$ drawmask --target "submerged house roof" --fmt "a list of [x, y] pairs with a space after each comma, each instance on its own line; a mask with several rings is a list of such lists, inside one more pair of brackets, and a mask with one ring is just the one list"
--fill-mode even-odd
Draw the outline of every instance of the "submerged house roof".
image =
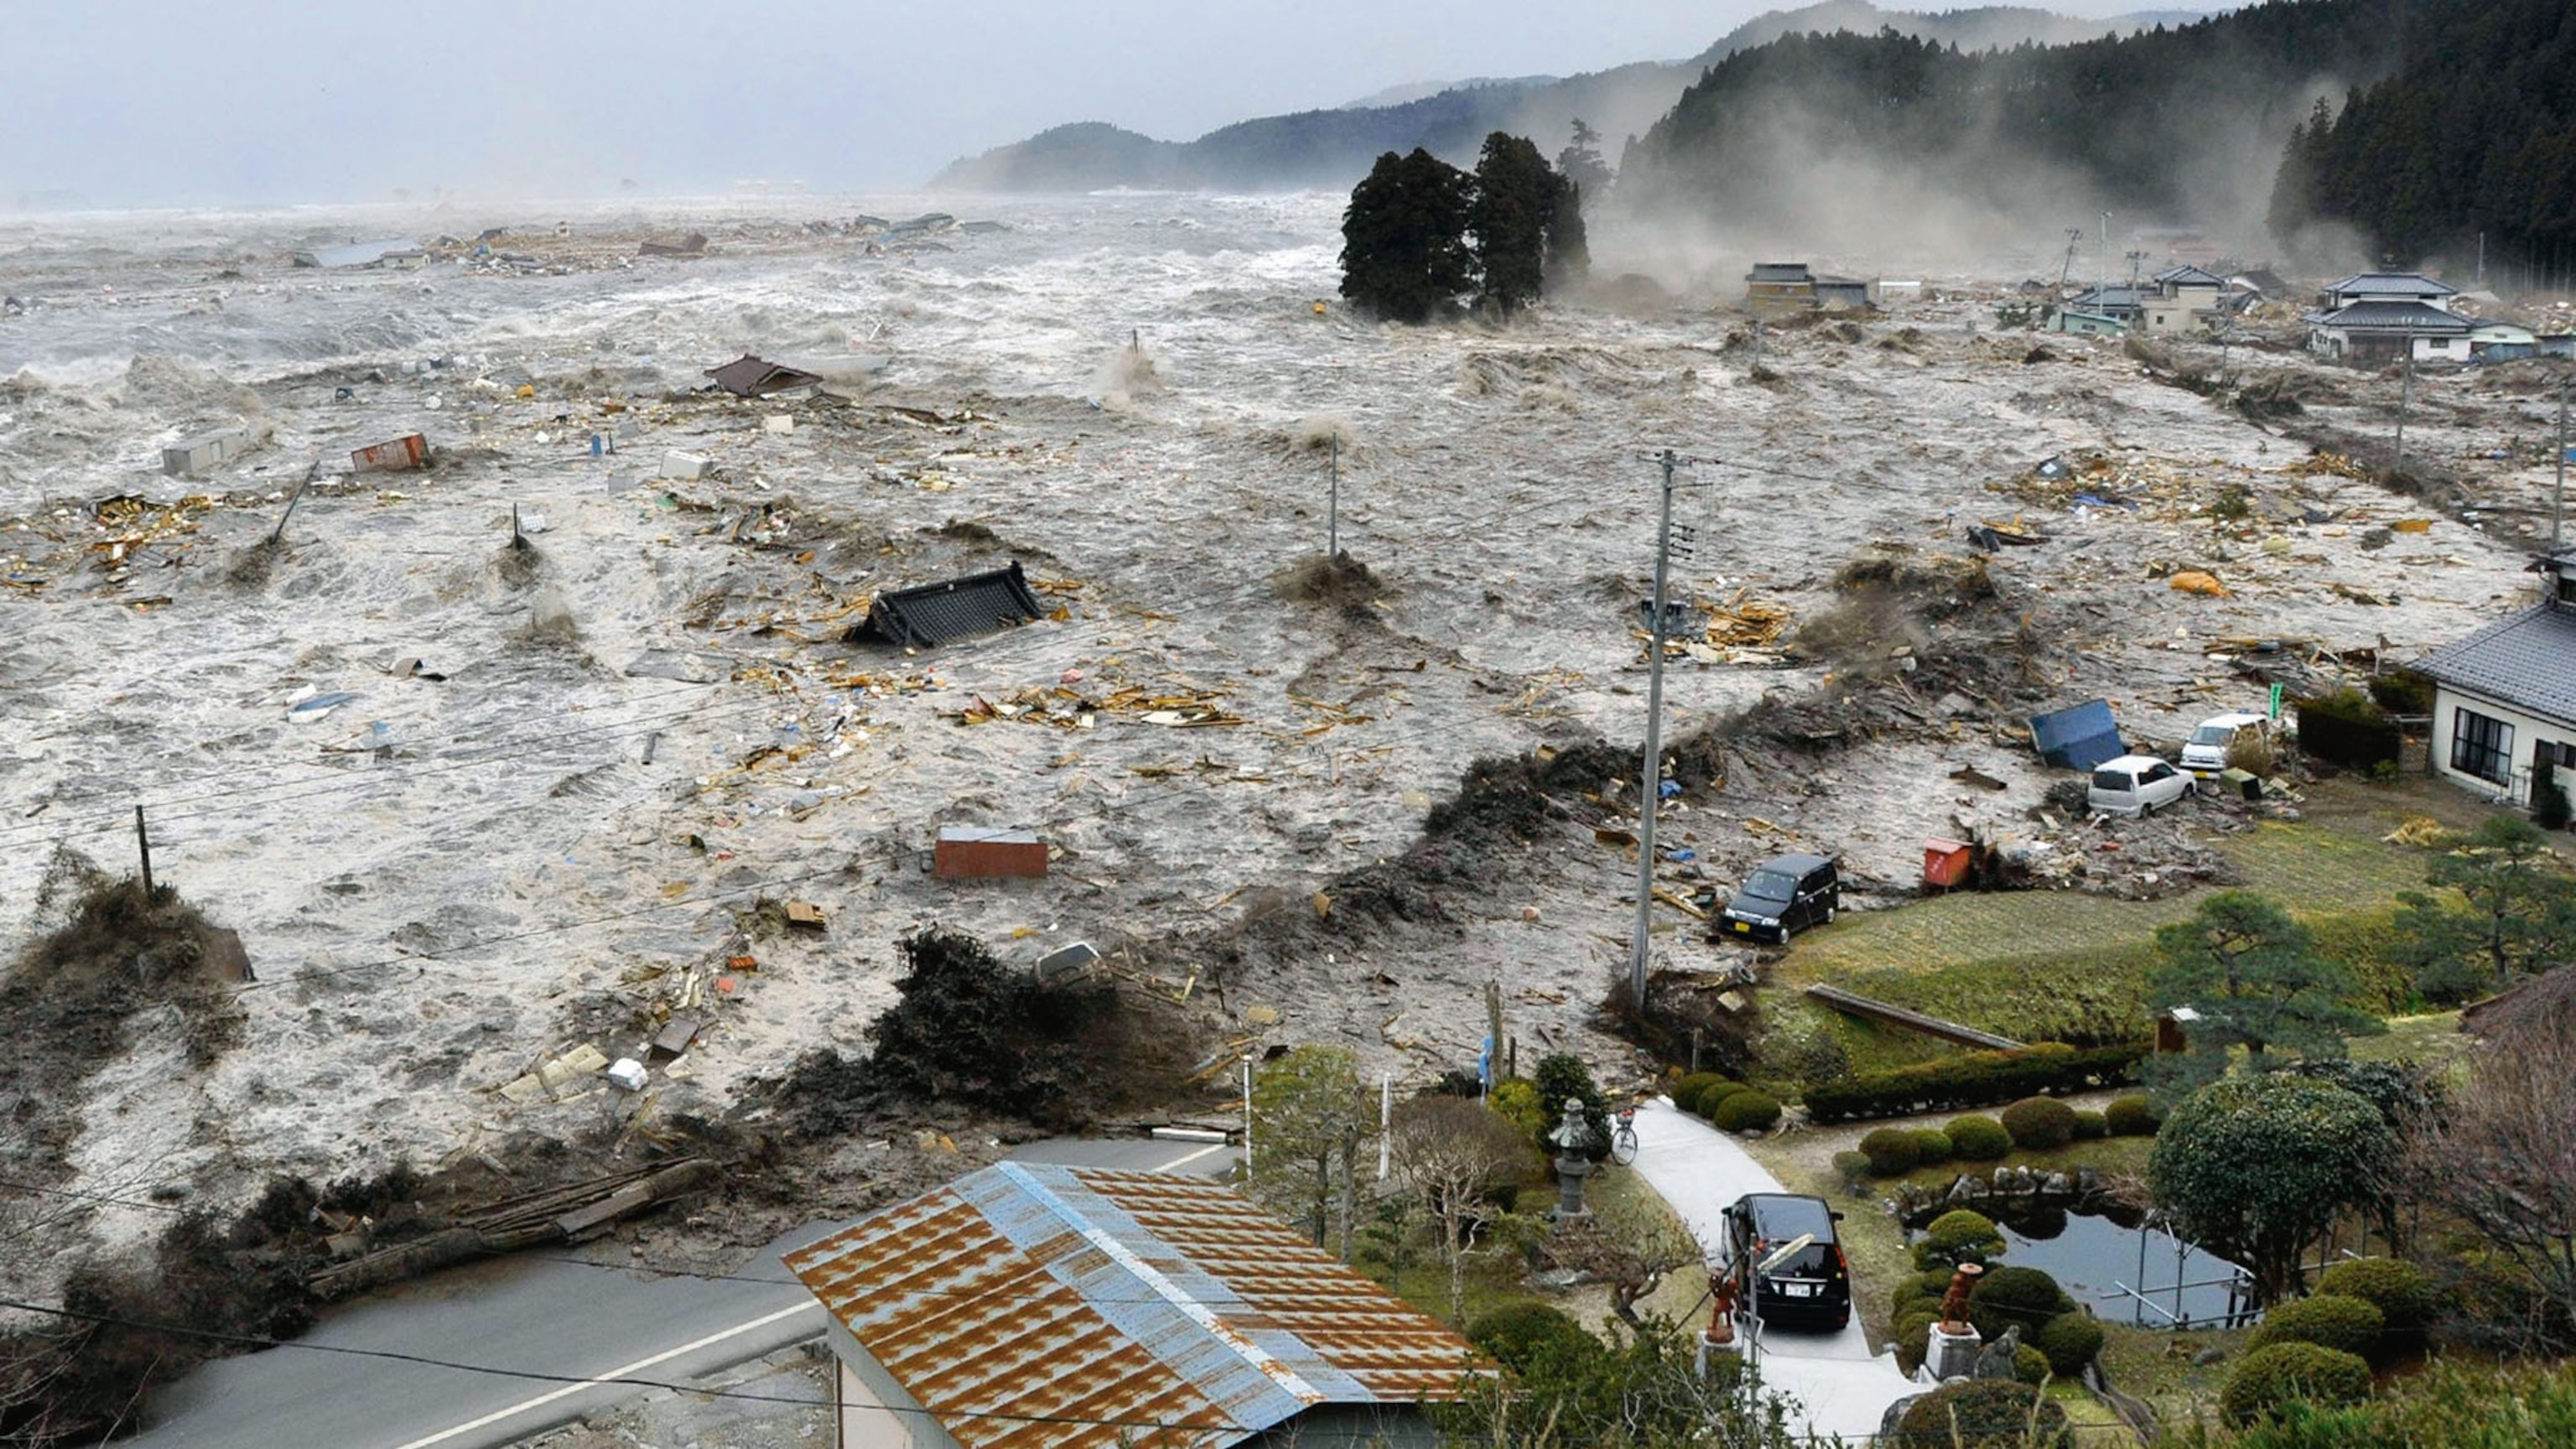
[[1040, 617], [1044, 611], [1027, 583], [1019, 561], [1014, 560], [1007, 568], [877, 595], [864, 622], [850, 631], [847, 638], [909, 647], [934, 645], [994, 631]]
[[2489, 625], [2426, 656], [2416, 667], [2438, 682], [2532, 713], [2576, 726], [2576, 610], [2546, 602]]
[[785, 1262], [895, 1387], [967, 1449], [1225, 1448], [1324, 1405], [1408, 1407], [1457, 1398], [1478, 1361], [1463, 1338], [1315, 1247], [1235, 1191], [1207, 1179], [1006, 1162], [975, 1173], [785, 1255]]
[[759, 397], [822, 381], [819, 375], [745, 354], [736, 360], [708, 370], [706, 374], [725, 390], [741, 397]]
[[1748, 282], [1773, 284], [1788, 283], [1808, 283], [1816, 280], [1806, 263], [1755, 263], [1746, 277]]

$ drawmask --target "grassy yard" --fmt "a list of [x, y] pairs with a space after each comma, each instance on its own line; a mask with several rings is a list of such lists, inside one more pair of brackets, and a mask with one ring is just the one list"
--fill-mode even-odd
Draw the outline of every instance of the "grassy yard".
[[[1960, 894], [1854, 916], [1802, 939], [1773, 968], [1771, 1010], [1799, 1018], [1779, 1024], [1788, 1032], [1830, 1031], [1858, 1070], [1892, 1066], [1944, 1053], [1951, 1048], [1911, 1033], [1857, 1021], [1803, 1002], [1792, 1005], [1785, 994], [1820, 980], [2021, 1040], [2137, 1038], [2149, 1030], [2141, 979], [2154, 962], [2153, 933], [2162, 925], [2188, 918], [2198, 906], [2198, 893], [2154, 901], [2127, 901], [2071, 891]], [[2393, 1004], [2404, 996], [2404, 983], [2386, 960], [2398, 892], [2422, 888], [2428, 856], [2423, 850], [2386, 843], [2380, 838], [2411, 815], [2434, 814], [2455, 829], [2472, 826], [2483, 807], [2427, 782], [2393, 788], [2332, 781], [2313, 787], [2302, 822], [2267, 822], [2219, 841], [2218, 848], [2252, 889], [2279, 899], [2316, 933], [2322, 953], [2353, 964], [2367, 992]]]

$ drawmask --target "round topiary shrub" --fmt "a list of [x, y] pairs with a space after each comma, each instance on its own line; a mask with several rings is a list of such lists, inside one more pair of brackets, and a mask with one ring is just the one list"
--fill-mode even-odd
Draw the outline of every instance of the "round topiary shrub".
[[1953, 1270], [1963, 1262], [1985, 1263], [2004, 1252], [2005, 1242], [1995, 1223], [1983, 1215], [1963, 1208], [1944, 1213], [1926, 1227], [1923, 1237], [1914, 1244], [1913, 1257], [1918, 1271]]
[[1745, 1090], [1743, 1084], [1720, 1078], [1709, 1085], [1689, 1104], [1689, 1108], [1704, 1118], [1713, 1118], [1716, 1110], [1726, 1099]]
[[2160, 1127], [2162, 1118], [2151, 1097], [2143, 1094], [2119, 1097], [2107, 1104], [2103, 1114], [2113, 1136], [2153, 1136]]
[[2306, 1343], [2275, 1343], [2252, 1351], [2241, 1361], [2221, 1392], [2221, 1415], [2230, 1426], [2243, 1427], [2269, 1417], [2291, 1403], [2305, 1403], [2331, 1407], [2358, 1403], [2368, 1396], [2372, 1380], [2368, 1363], [2356, 1355]]
[[1568, 1315], [1545, 1303], [1522, 1301], [1496, 1308], [1475, 1319], [1467, 1329], [1468, 1340], [1496, 1361], [1519, 1372], [1528, 1372], [1532, 1366], [1544, 1363], [1570, 1364], [1607, 1353], [1600, 1341]]
[[1902, 1371], [1910, 1375], [1920, 1366], [1927, 1354], [1930, 1328], [1938, 1319], [1937, 1306], [1916, 1298], [1900, 1309], [1890, 1319], [1890, 1341]]
[[2106, 1331], [2090, 1314], [2078, 1310], [2059, 1314], [2043, 1323], [2035, 1334], [2027, 1335], [2029, 1342], [2044, 1354], [2053, 1373], [2061, 1378], [2077, 1378], [2100, 1352], [2106, 1341]]
[[1867, 1134], [1859, 1141], [1858, 1150], [1867, 1157], [1872, 1173], [1881, 1177], [1901, 1175], [1916, 1166], [1920, 1159], [1920, 1146], [1913, 1132], [1905, 1129], [1882, 1127]]
[[2073, 1442], [2064, 1409], [2027, 1383], [1984, 1379], [1949, 1385], [1914, 1400], [1901, 1416], [1896, 1437], [1900, 1449], [2058, 1449]]
[[1745, 1089], [1737, 1092], [1720, 1103], [1710, 1117], [1711, 1125], [1723, 1132], [1766, 1131], [1779, 1123], [1783, 1109], [1777, 1100], [1761, 1092]]
[[2002, 1123], [1989, 1116], [1969, 1115], [1952, 1120], [1945, 1129], [1958, 1159], [1966, 1161], [1995, 1161], [2007, 1156], [2014, 1140]]
[[2075, 1310], [2077, 1305], [2050, 1274], [2030, 1267], [2002, 1266], [1989, 1269], [1971, 1292], [1968, 1311], [1970, 1321], [1989, 1342], [1998, 1337], [2009, 1327], [2018, 1325], [2026, 1339], [2034, 1337], [2038, 1329], [2055, 1317]]
[[2385, 1321], [2380, 1309], [2362, 1298], [2330, 1294], [2320, 1295], [2271, 1307], [2249, 1340], [2249, 1347], [2259, 1348], [2277, 1343], [2308, 1343], [2367, 1358], [2378, 1349]]
[[1726, 1080], [1722, 1074], [1710, 1072], [1684, 1074], [1674, 1084], [1669, 1095], [1674, 1104], [1683, 1110], [1695, 1110], [1698, 1101], [1708, 1088]]
[[2010, 1104], [2000, 1113], [2002, 1124], [2014, 1144], [2026, 1150], [2045, 1151], [2065, 1146], [2075, 1136], [2075, 1111], [2063, 1102], [2047, 1097], [2028, 1097]]
[[2034, 1385], [2044, 1384], [2054, 1372], [2048, 1356], [2026, 1342], [2016, 1346], [2014, 1378], [2017, 1382]]
[[1935, 1165], [1951, 1161], [1955, 1154], [1953, 1145], [1946, 1133], [1934, 1128], [1919, 1128], [1911, 1130], [1918, 1147], [1917, 1165]]
[[2327, 1269], [2316, 1282], [2319, 1295], [2339, 1295], [2362, 1299], [2380, 1309], [2386, 1334], [2398, 1336], [2417, 1335], [2429, 1327], [2440, 1302], [2430, 1273], [2412, 1262], [2382, 1257], [2343, 1261]]
[[1848, 1150], [1835, 1153], [1832, 1158], [1832, 1166], [1845, 1183], [1857, 1189], [1861, 1181], [1869, 1175], [1872, 1170], [1870, 1160], [1867, 1155], [1856, 1150]]
[[2080, 1141], [2105, 1139], [2111, 1134], [2106, 1114], [2100, 1111], [2077, 1109], [2074, 1114], [2074, 1139]]

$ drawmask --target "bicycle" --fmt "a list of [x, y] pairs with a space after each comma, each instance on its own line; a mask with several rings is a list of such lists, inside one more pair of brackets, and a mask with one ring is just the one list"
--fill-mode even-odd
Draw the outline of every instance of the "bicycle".
[[1633, 1164], [1638, 1153], [1639, 1143], [1634, 1124], [1636, 1108], [1632, 1106], [1621, 1109], [1615, 1114], [1610, 1156], [1612, 1161], [1623, 1166]]

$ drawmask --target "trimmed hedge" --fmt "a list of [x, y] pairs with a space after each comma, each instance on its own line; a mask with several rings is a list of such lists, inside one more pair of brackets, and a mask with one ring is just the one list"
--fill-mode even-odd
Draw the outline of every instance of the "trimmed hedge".
[[2386, 1320], [2378, 1308], [2362, 1298], [2333, 1294], [2320, 1295], [2271, 1307], [2249, 1340], [2249, 1347], [2258, 1348], [2277, 1343], [2307, 1343], [2367, 1358], [2378, 1349]]
[[1976, 1052], [1882, 1072], [1860, 1074], [1806, 1086], [1804, 1099], [1811, 1121], [1825, 1123], [1998, 1105], [2023, 1098], [2118, 1086], [2134, 1079], [2138, 1063], [2148, 1052], [2143, 1044], [2081, 1050], [2053, 1043], [2007, 1051]]
[[1780, 1121], [1783, 1110], [1778, 1100], [1758, 1091], [1743, 1089], [1724, 1099], [1709, 1116], [1712, 1126], [1723, 1132], [1767, 1131]]
[[2078, 1310], [2059, 1314], [2043, 1323], [2035, 1334], [2029, 1336], [2029, 1342], [2043, 1353], [2052, 1372], [2062, 1378], [2075, 1379], [2094, 1360], [2105, 1344], [2107, 1335], [2102, 1325], [2090, 1315]]
[[2116, 1098], [2106, 1105], [2103, 1114], [2111, 1134], [2115, 1136], [2154, 1136], [2161, 1126], [2162, 1116], [2151, 1097], [2144, 1094], [2134, 1094]]
[[2289, 1404], [2304, 1403], [2330, 1407], [2357, 1403], [2367, 1398], [2373, 1381], [2368, 1363], [2356, 1355], [2305, 1343], [2276, 1343], [2252, 1351], [2241, 1361], [2221, 1392], [2221, 1415], [2230, 1426], [2242, 1427], [2269, 1417]]
[[1923, 1238], [1913, 1245], [1912, 1256], [1919, 1273], [1948, 1272], [1965, 1262], [1985, 1263], [2002, 1254], [2006, 1243], [1992, 1219], [1967, 1209], [1955, 1209], [1939, 1216], [1928, 1225]]
[[1944, 1387], [1911, 1401], [1901, 1417], [1896, 1438], [1898, 1449], [2059, 1449], [2073, 1441], [2065, 1409], [2031, 1385], [2015, 1381], [1973, 1380]]
[[1913, 1131], [1899, 1128], [1878, 1128], [1865, 1135], [1858, 1143], [1858, 1149], [1868, 1160], [1871, 1172], [1878, 1176], [1897, 1176], [1910, 1170], [1920, 1162], [1921, 1145]]
[[1955, 1156], [1962, 1160], [1976, 1162], [1998, 1161], [2008, 1155], [2012, 1146], [2012, 1137], [2004, 1125], [1991, 1117], [1972, 1115], [1954, 1119], [1945, 1130], [1953, 1145]]
[[1705, 1119], [1713, 1117], [1718, 1107], [1728, 1098], [1747, 1089], [1743, 1084], [1720, 1078], [1703, 1089], [1689, 1105], [1689, 1109]]
[[1721, 1074], [1712, 1072], [1684, 1074], [1674, 1084], [1670, 1092], [1671, 1101], [1683, 1111], [1694, 1111], [1700, 1097], [1709, 1087], [1727, 1079]]
[[1942, 1164], [1952, 1160], [1956, 1155], [1954, 1145], [1945, 1132], [1935, 1128], [1919, 1128], [1912, 1131], [1918, 1147], [1917, 1163], [1926, 1166]]
[[2064, 1103], [2048, 1097], [2028, 1097], [2012, 1103], [2000, 1113], [2002, 1123], [2014, 1144], [2027, 1150], [2051, 1150], [2066, 1145], [2075, 1136], [2075, 1111]]
[[2001, 1336], [2008, 1326], [2019, 1324], [2026, 1339], [2054, 1318], [2077, 1310], [2077, 1305], [2052, 1276], [2039, 1269], [2015, 1266], [1989, 1268], [1970, 1294], [1968, 1313], [1970, 1322], [1989, 1341]]
[[2412, 1262], [2381, 1257], [2343, 1261], [2328, 1268], [2316, 1282], [2317, 1294], [2353, 1297], [2369, 1302], [2382, 1313], [2384, 1330], [2391, 1335], [2413, 1335], [2428, 1328], [2441, 1300], [2430, 1273]]
[[2111, 1134], [2105, 1112], [2080, 1109], [2074, 1112], [2074, 1139], [2080, 1141], [2105, 1139]]
[[2047, 1355], [2027, 1343], [2016, 1346], [2014, 1379], [2018, 1382], [2033, 1385], [2043, 1384], [2052, 1375], [2054, 1369]]

